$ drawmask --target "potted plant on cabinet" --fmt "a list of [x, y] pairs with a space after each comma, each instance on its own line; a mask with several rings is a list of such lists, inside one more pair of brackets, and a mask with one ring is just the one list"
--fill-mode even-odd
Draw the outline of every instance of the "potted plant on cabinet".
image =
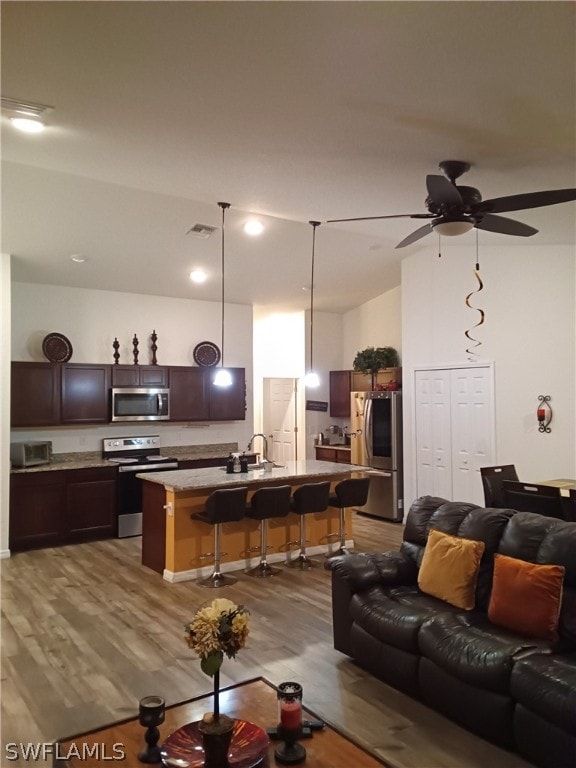
[[358, 352], [353, 363], [353, 370], [371, 375], [371, 388], [374, 389], [375, 377], [380, 369], [387, 368], [393, 368], [398, 366], [399, 362], [399, 357], [397, 351], [391, 347], [380, 347], [376, 348], [372, 346]]

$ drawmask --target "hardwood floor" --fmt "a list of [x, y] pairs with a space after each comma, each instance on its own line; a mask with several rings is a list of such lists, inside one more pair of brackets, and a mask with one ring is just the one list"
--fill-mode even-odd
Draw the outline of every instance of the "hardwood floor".
[[[211, 683], [183, 639], [183, 626], [201, 603], [222, 595], [247, 606], [251, 612], [249, 645], [233, 660], [225, 660], [221, 675], [222, 685], [261, 675], [276, 683], [295, 678], [303, 684], [305, 704], [398, 768], [527, 768], [528, 763], [479, 739], [416, 701], [379, 682], [332, 648], [330, 578], [318, 556], [319, 567], [303, 573], [286, 568], [275, 578], [261, 580], [240, 574], [237, 585], [213, 592], [191, 583], [170, 584], [140, 564], [140, 538], [107, 541], [20, 553], [1, 563], [2, 589], [2, 767], [6, 764], [5, 744], [50, 741], [136, 715], [140, 697], [150, 694], [162, 695], [169, 704], [211, 691]], [[357, 551], [378, 551], [399, 546], [403, 526], [355, 514], [353, 524]], [[336, 765], [325, 768], [355, 768]]]

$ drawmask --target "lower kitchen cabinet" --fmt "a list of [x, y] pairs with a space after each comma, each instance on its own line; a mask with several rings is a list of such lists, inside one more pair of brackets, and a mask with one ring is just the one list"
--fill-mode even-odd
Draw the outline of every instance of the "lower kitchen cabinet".
[[96, 468], [90, 469], [69, 471], [66, 492], [66, 510], [65, 533], [68, 541], [76, 541], [97, 538], [107, 538], [115, 535], [116, 521], [116, 482], [117, 470], [113, 468]]
[[104, 467], [80, 470], [44, 471], [16, 474], [11, 474], [9, 544], [11, 551], [16, 551], [53, 546], [93, 539], [114, 537], [116, 530], [116, 467]]
[[342, 463], [351, 463], [351, 449], [345, 448], [337, 448], [326, 446], [316, 446], [316, 459], [320, 461], [328, 461]]
[[9, 547], [14, 551], [53, 546], [61, 544], [65, 525], [67, 471], [11, 474], [10, 500]]

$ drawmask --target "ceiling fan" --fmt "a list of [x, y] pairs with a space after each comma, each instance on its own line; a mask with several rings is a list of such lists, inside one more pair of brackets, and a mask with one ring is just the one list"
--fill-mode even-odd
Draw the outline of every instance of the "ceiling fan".
[[445, 175], [427, 175], [426, 180], [428, 194], [425, 203], [429, 213], [402, 214], [329, 220], [328, 223], [396, 218], [432, 219], [429, 223], [417, 229], [394, 247], [399, 248], [410, 245], [433, 231], [443, 235], [460, 235], [474, 228], [509, 235], [527, 237], [535, 234], [538, 230], [523, 223], [494, 214], [512, 211], [546, 206], [576, 200], [576, 189], [550, 190], [483, 200], [479, 190], [473, 187], [456, 185], [456, 180], [470, 169], [470, 164], [462, 161], [447, 160], [439, 163], [439, 167]]

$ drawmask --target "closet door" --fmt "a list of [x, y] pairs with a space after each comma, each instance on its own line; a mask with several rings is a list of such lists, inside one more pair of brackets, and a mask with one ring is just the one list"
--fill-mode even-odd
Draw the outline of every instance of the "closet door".
[[493, 465], [495, 461], [493, 384], [491, 367], [485, 366], [452, 368], [436, 370], [420, 370], [415, 373], [416, 446], [417, 456], [416, 476], [417, 482], [417, 495], [433, 495], [450, 500], [470, 502], [483, 506], [484, 500], [480, 475], [480, 467]]
[[472, 502], [483, 507], [484, 499], [480, 474], [480, 467], [494, 464], [494, 454], [493, 436], [494, 432], [492, 384], [489, 368], [460, 368], [451, 371], [451, 425], [452, 447], [452, 496], [454, 500]]
[[415, 393], [416, 399], [417, 488], [417, 496], [433, 495], [448, 499], [452, 499], [452, 466], [450, 388], [450, 370], [445, 370], [416, 371]]

